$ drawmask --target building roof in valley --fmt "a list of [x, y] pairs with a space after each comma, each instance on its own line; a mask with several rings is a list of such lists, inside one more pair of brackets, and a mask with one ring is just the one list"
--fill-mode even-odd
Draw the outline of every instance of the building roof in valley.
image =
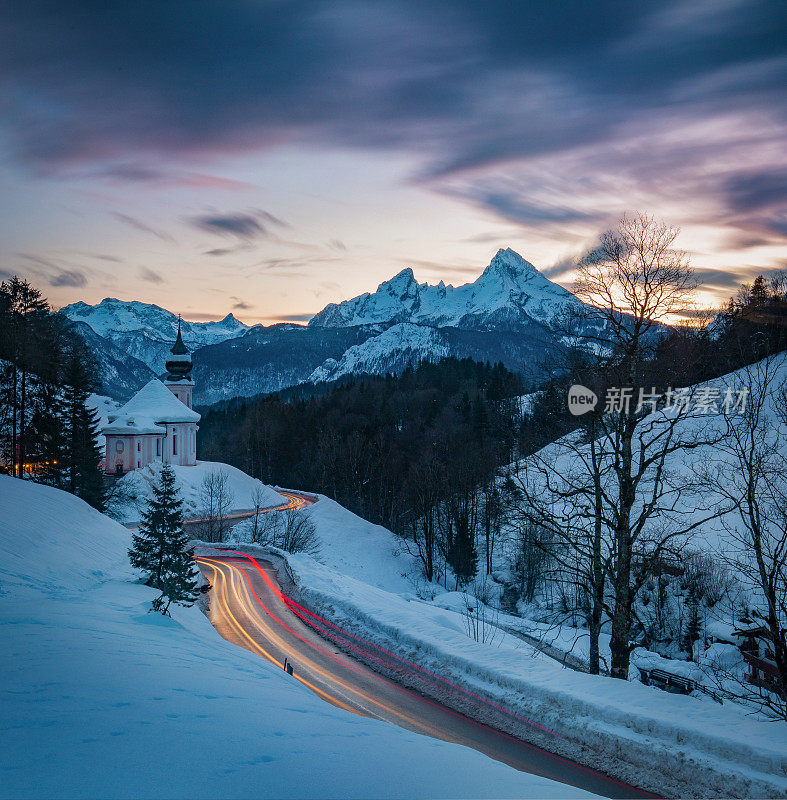
[[104, 429], [103, 433], [162, 433], [166, 431], [158, 426], [165, 423], [198, 422], [201, 416], [182, 402], [158, 379], [152, 379], [109, 419], [109, 425]]

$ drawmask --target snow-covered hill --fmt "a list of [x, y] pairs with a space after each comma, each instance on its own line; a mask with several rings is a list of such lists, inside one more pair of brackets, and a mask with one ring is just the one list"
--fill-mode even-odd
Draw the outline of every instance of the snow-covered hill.
[[91, 350], [97, 362], [100, 386], [98, 387], [102, 393], [117, 399], [126, 399], [157, 375], [150, 367], [107, 338], [98, 334], [84, 321], [74, 321], [73, 329]]
[[[286, 502], [285, 498], [270, 487], [233, 466], [218, 462], [197, 461], [195, 466], [172, 466], [177, 486], [183, 501], [183, 510], [186, 518], [196, 517], [203, 513], [201, 495], [203, 482], [210, 474], [226, 475], [228, 498], [228, 512], [247, 511], [253, 509], [258, 501], [262, 507], [278, 506]], [[145, 504], [153, 497], [153, 486], [158, 482], [162, 464], [154, 462], [144, 468], [130, 472], [123, 476], [118, 483], [125, 502], [116, 504], [111, 516], [126, 523], [136, 523], [141, 519]]]
[[511, 249], [500, 249], [476, 281], [457, 287], [440, 282], [437, 286], [417, 283], [410, 268], [405, 269], [389, 281], [383, 282], [373, 294], [367, 293], [338, 304], [330, 304], [310, 321], [309, 326], [344, 327], [366, 324], [386, 324], [406, 322], [437, 327], [478, 328], [515, 328], [535, 322], [549, 324], [570, 308], [581, 305], [574, 295], [546, 278], [529, 262]]
[[146, 612], [156, 592], [139, 583], [127, 560], [130, 532], [66, 492], [0, 475], [0, 663], [2, 667], [1, 707], [0, 792], [4, 798], [136, 797], [345, 798], [380, 797], [587, 797], [588, 793], [537, 776], [523, 774], [464, 747], [422, 737], [384, 723], [336, 709], [262, 658], [222, 639], [197, 608], [172, 607], [172, 619]]
[[[64, 307], [60, 312], [73, 321], [85, 323], [97, 334], [115, 344], [128, 354], [144, 363], [157, 374], [161, 372], [166, 356], [177, 334], [178, 318], [174, 313], [158, 306], [137, 301], [123, 301], [113, 298], [106, 298], [96, 305], [79, 302]], [[192, 351], [205, 345], [213, 344], [244, 335], [250, 328], [230, 314], [219, 322], [196, 322], [182, 321], [182, 335], [185, 343]]]

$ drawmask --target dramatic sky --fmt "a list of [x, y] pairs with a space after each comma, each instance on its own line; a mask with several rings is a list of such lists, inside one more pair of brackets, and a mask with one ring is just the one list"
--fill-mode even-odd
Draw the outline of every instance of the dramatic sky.
[[571, 262], [625, 211], [649, 211], [682, 228], [681, 238], [704, 282], [704, 302], [715, 302], [758, 273], [787, 266], [787, 14], [780, 0], [518, 0], [291, 1], [287, 0], [96, 0], [13, 0], [0, 5], [0, 275], [21, 274], [40, 286], [54, 305], [112, 296], [158, 303], [189, 318], [214, 319], [231, 311], [246, 321], [304, 320], [327, 303], [361, 293], [409, 265], [421, 281], [462, 283], [475, 278], [499, 247], [511, 246], [556, 280], [569, 284]]

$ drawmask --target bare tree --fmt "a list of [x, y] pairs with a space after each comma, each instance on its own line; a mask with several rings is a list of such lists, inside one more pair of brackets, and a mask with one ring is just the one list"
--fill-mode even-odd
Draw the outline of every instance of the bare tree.
[[[645, 367], [659, 339], [660, 323], [689, 305], [696, 282], [685, 254], [673, 248], [679, 231], [646, 215], [624, 216], [616, 229], [602, 235], [599, 245], [578, 266], [577, 295], [587, 303], [577, 314], [587, 362], [591, 362], [607, 392], [607, 404], [588, 420], [585, 430], [560, 441], [562, 475], [555, 470], [555, 454], [549, 450], [525, 461], [515, 481], [520, 496], [514, 512], [553, 531], [557, 557], [576, 564], [575, 553], [582, 555], [574, 573], [578, 582], [591, 594], [591, 669], [597, 670], [598, 637], [604, 609], [611, 619], [611, 676], [626, 679], [629, 671], [634, 600], [647, 575], [666, 557], [681, 550], [691, 532], [719, 513], [716, 508], [704, 508], [694, 485], [683, 475], [673, 474], [670, 466], [680, 453], [709, 445], [715, 437], [698, 423], [683, 425], [691, 413], [691, 391], [685, 390], [677, 404], [675, 395], [662, 393], [644, 383]], [[699, 513], [685, 515], [691, 493]]]
[[205, 539], [210, 542], [222, 542], [228, 527], [228, 521], [227, 516], [234, 501], [234, 494], [229, 485], [229, 478], [226, 472], [219, 470], [214, 470], [205, 475], [199, 491], [200, 510], [205, 531]]
[[284, 518], [282, 528], [281, 549], [291, 553], [302, 552], [317, 556], [320, 550], [320, 544], [315, 525], [308, 515], [303, 510], [295, 509], [284, 511]]
[[445, 476], [438, 461], [434, 458], [425, 462], [414, 465], [410, 473], [411, 478], [410, 507], [406, 513], [402, 532], [405, 547], [411, 555], [417, 556], [421, 564], [426, 581], [431, 582], [435, 576], [440, 526], [440, 501], [445, 483]]
[[484, 534], [485, 550], [485, 571], [488, 576], [492, 571], [495, 547], [499, 540], [502, 524], [502, 503], [501, 492], [495, 476], [480, 489], [483, 500], [481, 514], [481, 526]]
[[600, 672], [599, 640], [604, 621], [604, 612], [610, 613], [605, 591], [612, 549], [611, 538], [605, 516], [603, 486], [608, 479], [610, 464], [608, 458], [602, 459], [603, 442], [577, 431], [525, 460], [509, 478], [506, 495], [509, 519], [527, 539], [527, 554], [530, 560], [535, 560], [534, 549], [542, 552], [542, 561], [548, 561], [551, 578], [572, 589], [585, 598], [588, 609], [587, 621], [590, 637], [589, 669], [593, 675]]
[[264, 486], [258, 484], [252, 492], [252, 501], [254, 512], [251, 523], [250, 530], [252, 541], [256, 542], [259, 541], [258, 534], [259, 529], [262, 523], [261, 516], [266, 513], [265, 510], [268, 504], [266, 502], [266, 491]]
[[741, 680], [740, 696], [772, 714], [787, 720], [787, 408], [787, 388], [782, 371], [787, 360], [783, 352], [743, 368], [738, 374], [738, 389], [748, 395], [745, 411], [726, 415], [726, 435], [719, 445], [716, 458], [708, 466], [707, 477], [714, 490], [730, 503], [734, 511], [722, 519], [729, 544], [723, 556], [752, 599], [752, 616], [760, 628], [761, 652], [753, 656], [773, 678], [770, 687], [756, 686]]
[[488, 578], [484, 576], [473, 581], [468, 591], [463, 592], [465, 628], [468, 636], [477, 642], [492, 645], [499, 641], [502, 637], [503, 632], [498, 625], [499, 612], [490, 606], [492, 595]]
[[314, 523], [304, 511], [299, 509], [290, 509], [285, 511], [277, 511], [273, 510], [261, 515], [259, 523], [253, 536], [253, 541], [262, 545], [274, 547], [292, 553], [303, 552], [314, 556], [320, 553], [320, 543]]

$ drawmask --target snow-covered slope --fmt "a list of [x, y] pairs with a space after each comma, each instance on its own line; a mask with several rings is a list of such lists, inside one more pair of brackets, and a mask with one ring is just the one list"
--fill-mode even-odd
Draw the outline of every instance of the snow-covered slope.
[[199, 609], [174, 607], [171, 619], [145, 612], [156, 592], [137, 583], [126, 557], [131, 533], [78, 499], [58, 490], [0, 475], [0, 663], [2, 667], [0, 730], [0, 795], [10, 798], [138, 797], [416, 798], [425, 797], [590, 797], [579, 790], [535, 776], [522, 774], [467, 748], [422, 737], [381, 722], [335, 709], [258, 656], [222, 640]]
[[450, 351], [439, 331], [434, 328], [406, 323], [398, 323], [378, 335], [348, 349], [339, 361], [328, 359], [309, 376], [308, 380], [313, 383], [336, 380], [347, 375], [395, 373], [399, 372], [409, 365], [418, 363], [423, 360], [436, 360], [449, 355]]
[[[97, 364], [101, 392], [116, 399], [126, 399], [156, 374], [149, 366], [133, 356], [126, 349], [119, 346], [109, 339], [99, 335], [84, 321], [74, 321], [73, 329], [91, 350]], [[160, 372], [160, 364], [155, 371]]]
[[580, 302], [571, 293], [544, 277], [533, 265], [511, 249], [501, 249], [476, 281], [457, 287], [441, 282], [435, 286], [417, 283], [410, 268], [404, 269], [392, 279], [381, 284], [374, 294], [367, 293], [338, 304], [330, 304], [310, 321], [309, 326], [342, 327], [369, 324], [408, 322], [437, 327], [484, 328], [509, 328], [536, 322], [548, 324], [569, 308], [577, 306]]
[[[222, 474], [226, 476], [230, 511], [253, 510], [257, 494], [263, 507], [281, 505], [287, 500], [270, 487], [233, 466], [218, 462], [198, 461], [195, 466], [172, 466], [183, 502], [183, 511], [186, 518], [195, 517], [201, 514], [201, 487], [206, 477], [212, 474]], [[140, 519], [145, 502], [152, 497], [152, 487], [158, 480], [161, 464], [155, 462], [142, 469], [130, 472], [123, 476], [118, 483], [127, 499], [122, 505], [118, 504], [113, 511], [113, 516], [127, 523], [136, 522]]]
[[[164, 360], [177, 334], [178, 318], [174, 313], [158, 306], [137, 301], [123, 301], [113, 298], [106, 298], [96, 305], [79, 302], [64, 307], [60, 312], [73, 321], [85, 323], [98, 335], [112, 342], [130, 355], [146, 364], [157, 374], [163, 369]], [[245, 334], [250, 328], [229, 314], [219, 322], [194, 322], [182, 321], [182, 335], [187, 347], [192, 350], [205, 345], [214, 344]]]
[[[787, 459], [787, 425], [782, 416], [783, 392], [787, 387], [787, 351], [728, 374], [686, 389], [689, 409], [681, 413], [670, 439], [672, 447], [681, 442], [692, 445], [667, 454], [662, 472], [658, 459], [645, 471], [634, 511], [639, 514], [643, 502], [650, 501], [649, 492], [657, 475], [660, 482], [660, 513], [653, 514], [640, 536], [645, 540], [651, 532], [657, 539], [665, 526], [678, 530], [705, 519], [709, 520], [685, 535], [671, 540], [671, 547], [678, 549], [685, 543], [691, 549], [718, 553], [736, 545], [729, 532], [738, 524], [735, 510], [712, 518], [713, 513], [732, 506], [731, 496], [745, 497], [739, 466], [730, 450], [733, 440], [724, 438], [729, 426], [736, 425], [737, 413], [722, 414], [724, 394], [729, 390], [733, 399], [743, 392], [750, 407], [758, 386], [762, 391], [761, 426], [757, 433], [756, 445], [775, 459]], [[547, 479], [556, 491], [586, 486], [589, 445], [576, 446], [576, 433], [570, 433], [510, 468], [533, 497], [538, 497]], [[640, 435], [645, 443], [644, 454], [652, 456], [661, 446], [669, 421], [676, 418], [676, 411], [659, 410], [645, 417], [632, 444], [637, 454], [641, 450]], [[615, 444], [601, 437], [596, 450], [606, 481], [615, 481], [609, 466], [615, 456]], [[716, 391], [715, 409], [701, 406], [701, 399], [707, 391]], [[708, 483], [711, 476], [724, 483], [724, 492]], [[571, 515], [574, 508], [567, 501], [562, 512]], [[552, 511], [556, 514], [562, 507], [556, 499]]]

